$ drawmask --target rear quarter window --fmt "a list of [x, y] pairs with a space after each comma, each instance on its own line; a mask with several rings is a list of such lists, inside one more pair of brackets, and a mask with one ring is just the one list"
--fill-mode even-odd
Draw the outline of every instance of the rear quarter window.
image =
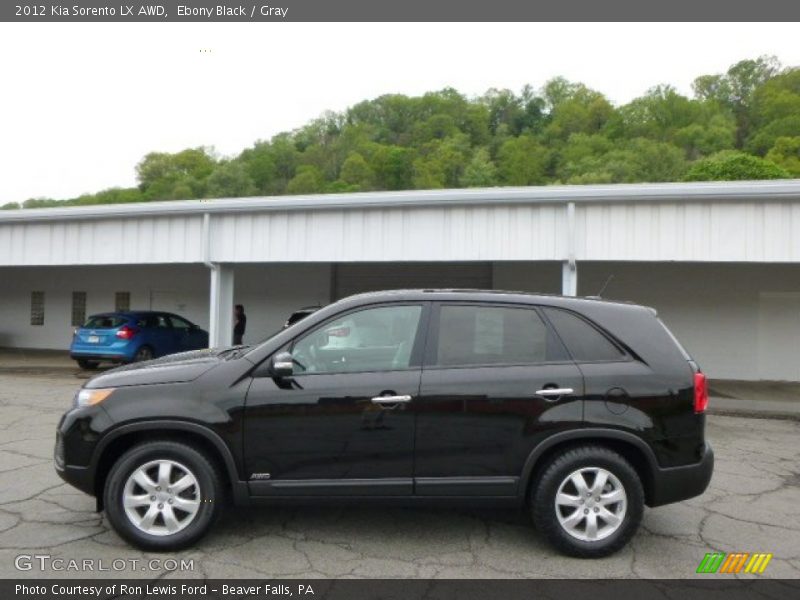
[[627, 354], [593, 325], [582, 317], [568, 311], [554, 308], [547, 308], [543, 310], [575, 360], [581, 362], [610, 361], [624, 360]]

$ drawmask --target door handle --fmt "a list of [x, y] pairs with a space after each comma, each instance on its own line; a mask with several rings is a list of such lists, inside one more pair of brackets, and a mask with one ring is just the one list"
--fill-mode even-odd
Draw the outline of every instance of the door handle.
[[407, 403], [412, 399], [410, 395], [394, 395], [392, 396], [381, 396], [373, 397], [371, 400], [372, 403], [380, 405], [394, 405], [398, 404]]
[[574, 390], [571, 388], [550, 388], [546, 389], [542, 389], [535, 392], [536, 395], [548, 397], [553, 397], [566, 395], [573, 394]]

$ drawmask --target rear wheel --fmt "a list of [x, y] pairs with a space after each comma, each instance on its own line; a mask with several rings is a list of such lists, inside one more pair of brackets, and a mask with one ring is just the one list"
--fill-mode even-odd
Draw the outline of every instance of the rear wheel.
[[77, 359], [77, 363], [80, 368], [86, 370], [92, 370], [97, 368], [100, 362], [81, 359]]
[[155, 356], [153, 350], [150, 346], [144, 345], [137, 349], [133, 361], [136, 362], [140, 362], [150, 360]]
[[643, 515], [644, 495], [640, 479], [634, 468], [621, 455], [604, 447], [582, 446], [567, 451], [551, 460], [544, 468], [531, 495], [532, 516], [537, 529], [559, 550], [568, 555], [589, 558], [607, 556], [621, 549], [635, 533]]
[[110, 523], [120, 536], [141, 549], [155, 551], [172, 551], [191, 545], [205, 534], [218, 515], [223, 496], [222, 478], [213, 462], [196, 450], [179, 442], [157, 441], [136, 446], [123, 455], [113, 466], [105, 483], [104, 502]]

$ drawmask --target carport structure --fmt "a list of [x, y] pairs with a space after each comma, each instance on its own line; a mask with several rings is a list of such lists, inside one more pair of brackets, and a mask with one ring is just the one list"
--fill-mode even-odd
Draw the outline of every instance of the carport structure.
[[[323, 304], [352, 293], [374, 289], [410, 287], [474, 287], [585, 295], [639, 302], [653, 306], [710, 375], [718, 378], [800, 380], [800, 221], [800, 181], [563, 186], [394, 192], [162, 202], [5, 211], [0, 214], [0, 346], [66, 348], [83, 298], [85, 314], [115, 309], [115, 299], [129, 298], [131, 308], [172, 310], [209, 328], [213, 346], [231, 343], [233, 303], [245, 304], [248, 316], [247, 341], [256, 341], [278, 328], [289, 313], [302, 306]], [[43, 325], [32, 325], [34, 309], [44, 311]]]

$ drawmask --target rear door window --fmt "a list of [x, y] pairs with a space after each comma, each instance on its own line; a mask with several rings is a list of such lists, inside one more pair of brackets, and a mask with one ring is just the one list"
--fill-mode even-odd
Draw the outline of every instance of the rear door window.
[[171, 324], [168, 318], [164, 315], [148, 315], [139, 320], [138, 327], [152, 329], [171, 329]]
[[593, 325], [583, 318], [569, 311], [552, 308], [544, 308], [544, 311], [575, 360], [581, 362], [618, 361], [626, 358], [625, 352], [614, 343]]
[[495, 306], [491, 305], [444, 305], [440, 307], [435, 364], [444, 367], [483, 365], [513, 365], [536, 364], [567, 359], [560, 343], [554, 337], [536, 310], [532, 308]]
[[172, 315], [168, 318], [171, 322], [173, 328], [181, 330], [187, 331], [191, 328], [191, 324], [187, 321], [181, 318], [174, 315]]
[[125, 323], [127, 319], [118, 316], [108, 315], [96, 315], [90, 317], [83, 326], [83, 328], [90, 329], [113, 329], [119, 327]]

